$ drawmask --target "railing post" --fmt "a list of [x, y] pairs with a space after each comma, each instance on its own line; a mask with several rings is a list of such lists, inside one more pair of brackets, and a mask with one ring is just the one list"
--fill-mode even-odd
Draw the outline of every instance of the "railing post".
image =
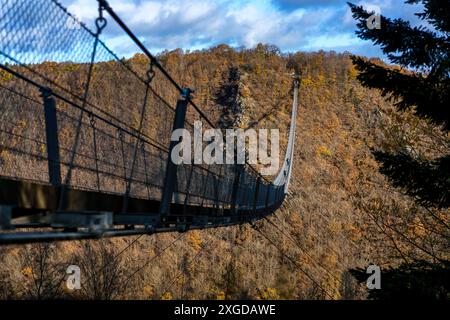
[[[171, 155], [173, 148], [179, 143], [176, 141], [171, 141], [170, 144], [166, 168], [165, 177], [163, 188], [159, 212], [161, 216], [167, 216], [170, 212], [170, 205], [172, 200], [176, 182], [177, 174], [177, 165], [172, 162]], [[190, 93], [193, 92], [189, 89], [185, 89], [185, 93], [181, 96], [183, 97], [177, 101], [173, 126], [173, 131], [184, 128], [184, 124], [186, 115], [187, 107], [189, 100]]]
[[259, 196], [259, 192], [261, 180], [261, 176], [258, 176], [256, 183], [254, 198], [253, 209], [253, 213], [256, 214], [257, 204]]
[[237, 197], [239, 189], [241, 172], [243, 171], [243, 166], [241, 165], [236, 165], [235, 168], [235, 174], [233, 184], [232, 194], [231, 201], [231, 211], [233, 214], [236, 213], [237, 199]]
[[274, 190], [273, 207], [275, 207], [277, 202], [278, 187], [275, 187]]
[[11, 228], [11, 224], [12, 206], [8, 206], [0, 205], [0, 230], [6, 230]]
[[50, 183], [54, 186], [61, 186], [61, 171], [59, 150], [58, 131], [56, 109], [56, 102], [54, 98], [50, 89], [42, 88], [41, 91], [41, 95], [43, 99], [45, 120], [46, 140], [46, 145], [48, 161], [48, 167], [49, 179]]
[[275, 200], [276, 206], [278, 206], [280, 198], [281, 193], [280, 190], [281, 192], [281, 187], [277, 187], [276, 191]]
[[272, 186], [274, 185], [270, 184], [269, 184], [267, 188], [267, 190], [265, 200], [265, 208], [268, 209], [269, 205], [269, 201], [270, 193], [272, 189]]

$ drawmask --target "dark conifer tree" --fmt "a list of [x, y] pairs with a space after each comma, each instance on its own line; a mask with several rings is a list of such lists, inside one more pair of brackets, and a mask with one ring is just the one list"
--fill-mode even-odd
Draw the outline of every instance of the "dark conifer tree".
[[[401, 19], [391, 19], [381, 16], [381, 28], [368, 28], [367, 21], [373, 13], [365, 11], [362, 7], [349, 4], [354, 18], [358, 21], [356, 34], [364, 40], [371, 40], [375, 45], [379, 45], [390, 61], [402, 67], [401, 69], [380, 65], [358, 56], [353, 56], [352, 59], [359, 73], [358, 79], [364, 86], [380, 89], [383, 95], [395, 101], [395, 105], [400, 111], [411, 110], [419, 117], [426, 119], [440, 126], [446, 131], [450, 129], [450, 0], [409, 0], [405, 3], [413, 4], [421, 2], [424, 6], [424, 12], [416, 14], [422, 19], [430, 24], [434, 30], [422, 26], [412, 27], [410, 23]], [[440, 158], [430, 161], [415, 158], [408, 154], [390, 154], [376, 151], [375, 156], [382, 165], [382, 172], [388, 176], [395, 186], [402, 188], [408, 194], [414, 197], [421, 205], [438, 208], [450, 208], [450, 155], [446, 155]]]
[[[380, 64], [358, 56], [352, 56], [353, 63], [359, 72], [358, 79], [364, 86], [379, 89], [384, 96], [392, 100], [399, 111], [411, 110], [418, 117], [429, 121], [439, 127], [448, 134], [450, 125], [450, 0], [407, 0], [407, 4], [423, 4], [423, 12], [416, 15], [429, 26], [413, 26], [407, 21], [400, 19], [392, 19], [382, 16], [380, 18], [381, 25], [373, 29], [368, 21], [375, 12], [368, 12], [362, 7], [349, 3], [354, 18], [358, 21], [356, 34], [362, 39], [371, 41], [380, 47], [389, 60], [400, 68]], [[407, 152], [393, 153], [378, 151], [373, 153], [381, 165], [381, 172], [387, 176], [394, 186], [400, 188], [420, 205], [429, 208], [445, 210], [450, 207], [450, 154], [445, 154], [433, 159], [426, 159]], [[412, 295], [448, 299], [450, 286], [448, 282], [450, 270], [448, 261], [442, 260], [432, 267], [422, 268], [424, 261], [411, 265], [403, 265], [396, 269], [389, 269], [388, 282], [383, 294], [371, 294], [371, 298], [388, 298]], [[368, 278], [364, 270], [353, 270], [352, 272], [361, 282]], [[443, 276], [439, 280], [426, 282], [437, 275]], [[418, 290], [428, 285], [427, 290]]]

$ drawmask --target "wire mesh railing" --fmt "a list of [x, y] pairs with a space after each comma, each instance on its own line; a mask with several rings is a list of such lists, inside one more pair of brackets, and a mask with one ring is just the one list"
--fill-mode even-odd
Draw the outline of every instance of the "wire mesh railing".
[[[170, 190], [169, 203], [184, 209], [179, 214], [193, 211], [187, 207], [205, 208], [216, 217], [226, 214], [254, 214], [258, 212], [268, 212], [281, 203], [284, 196], [284, 185], [274, 185], [265, 179], [254, 169], [246, 165], [220, 164], [182, 164], [174, 167], [173, 175], [169, 175], [171, 136], [180, 101], [188, 108], [187, 116], [182, 119], [182, 126], [192, 133], [195, 121], [201, 121], [205, 127], [211, 129], [215, 126], [177, 83], [131, 32], [104, 0], [99, 0], [99, 12], [93, 31], [80, 22], [55, 0], [0, 0], [0, 176], [13, 179], [33, 181], [58, 187], [58, 211], [65, 211], [68, 190], [85, 190], [123, 196], [122, 213], [127, 213], [129, 198], [148, 200], [163, 201], [166, 190]], [[130, 59], [121, 59], [102, 41], [102, 32], [114, 23], [133, 40], [137, 54]], [[172, 188], [167, 189], [167, 184], [172, 184]]]

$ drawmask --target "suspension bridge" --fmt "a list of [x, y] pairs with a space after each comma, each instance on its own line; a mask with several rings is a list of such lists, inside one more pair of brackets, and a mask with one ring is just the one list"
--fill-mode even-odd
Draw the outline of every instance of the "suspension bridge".
[[[183, 128], [193, 132], [193, 123], [198, 120], [211, 129], [215, 124], [195, 103], [190, 89], [179, 84], [116, 13], [105, 0], [98, 0], [98, 16], [92, 31], [55, 0], [0, 0], [0, 230], [0, 244], [22, 243], [148, 234], [159, 232], [182, 232], [192, 229], [213, 228], [253, 222], [273, 213], [283, 202], [288, 191], [293, 161], [299, 79], [294, 79], [293, 103], [288, 143], [280, 171], [272, 181], [259, 174], [258, 170], [249, 164], [174, 164], [170, 156], [175, 143], [169, 139], [173, 130]], [[106, 28], [128, 39], [145, 58], [137, 65], [120, 58], [101, 40]], [[120, 82], [117, 91], [106, 84]]]

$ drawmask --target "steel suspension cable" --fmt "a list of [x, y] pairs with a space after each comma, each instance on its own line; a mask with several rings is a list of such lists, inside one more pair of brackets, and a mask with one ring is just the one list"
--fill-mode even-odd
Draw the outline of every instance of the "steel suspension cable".
[[[116, 22], [135, 43], [145, 54], [151, 61], [169, 81], [179, 92], [181, 95], [185, 95], [186, 89], [182, 88], [165, 69], [160, 63], [148, 50], [137, 37], [128, 27], [110, 6], [106, 0], [98, 0], [101, 7], [103, 7]], [[187, 99], [188, 101], [201, 117], [213, 128], [215, 127], [213, 123], [201, 110], [192, 100], [188, 94]], [[251, 165], [248, 162], [247, 164], [251, 169], [256, 174], [266, 181], [268, 180], [263, 176]]]
[[162, 256], [162, 254], [177, 242], [183, 238], [185, 234], [186, 233], [182, 233], [177, 237], [168, 245], [161, 250], [155, 255], [150, 259], [147, 260], [144, 264], [139, 267], [128, 276], [126, 280], [125, 278], [125, 285], [129, 281], [137, 274], [142, 271], [145, 267], [157, 258], [161, 256]]
[[[164, 290], [159, 299], [160, 301], [164, 295], [169, 292], [169, 291], [175, 284], [177, 279], [183, 275], [183, 271], [181, 271], [177, 273], [176, 276], [171, 279], [168, 286]], [[192, 263], [198, 259], [203, 251], [204, 250], [213, 242], [214, 238], [213, 235], [196, 254], [190, 259], [189, 263]]]
[[153, 65], [154, 64], [150, 63], [150, 67], [147, 73], [147, 78], [145, 94], [140, 116], [139, 126], [137, 131], [138, 135], [135, 142], [134, 149], [134, 153], [129, 177], [126, 181], [126, 186], [123, 203], [122, 213], [126, 213], [128, 206], [128, 202], [130, 194], [131, 189], [131, 185], [135, 167], [138, 150], [139, 146], [139, 142], [141, 137], [141, 133], [147, 105], [147, 100], [149, 92], [150, 84], [154, 78], [155, 74], [153, 70]]
[[278, 245], [261, 230], [258, 226], [253, 223], [252, 224], [252, 228], [262, 235], [266, 240], [270, 243], [287, 259], [309, 279], [319, 288], [331, 299], [334, 299], [334, 296], [331, 294], [319, 283], [303, 268], [291, 257], [284, 252]]
[[[106, 124], [124, 132], [133, 137], [137, 137], [136, 133], [129, 130], [120, 126], [105, 118], [93, 112], [88, 110], [85, 108], [55, 92], [52, 92], [52, 96], [53, 96], [66, 103], [74, 107], [79, 110], [83, 111], [86, 113], [91, 114], [97, 119], [105, 123]], [[24, 76], [8, 67], [0, 64], [0, 68], [10, 73], [16, 77], [40, 89], [45, 89], [45, 87], [30, 79]], [[163, 147], [153, 143], [150, 141], [141, 138], [144, 142], [166, 153], [169, 151]]]
[[314, 260], [312, 256], [295, 240], [282, 229], [266, 217], [264, 217], [265, 220], [274, 227], [283, 235], [288, 239], [296, 246], [314, 263], [314, 262], [320, 267], [329, 275], [337, 281], [342, 285], [342, 281], [338, 278], [331, 272], [319, 262]]
[[[106, 26], [107, 22], [103, 15], [103, 10], [99, 5], [99, 15], [95, 22], [97, 29], [95, 36], [91, 58], [88, 71], [87, 80], [84, 90], [84, 95], [82, 101], [82, 105], [83, 109], [87, 108], [86, 107], [86, 103], [88, 99], [91, 82], [93, 74], [95, 59], [97, 51], [97, 47], [99, 42], [99, 37], [102, 31]], [[62, 185], [58, 208], [58, 210], [62, 210], [64, 205], [65, 199], [65, 194], [67, 186], [70, 182], [72, 174], [73, 166], [75, 159], [80, 137], [83, 117], [84, 115], [84, 110], [82, 110], [80, 114], [76, 131], [75, 135], [75, 139], [72, 153], [70, 159], [68, 171], [66, 175], [64, 183]]]

